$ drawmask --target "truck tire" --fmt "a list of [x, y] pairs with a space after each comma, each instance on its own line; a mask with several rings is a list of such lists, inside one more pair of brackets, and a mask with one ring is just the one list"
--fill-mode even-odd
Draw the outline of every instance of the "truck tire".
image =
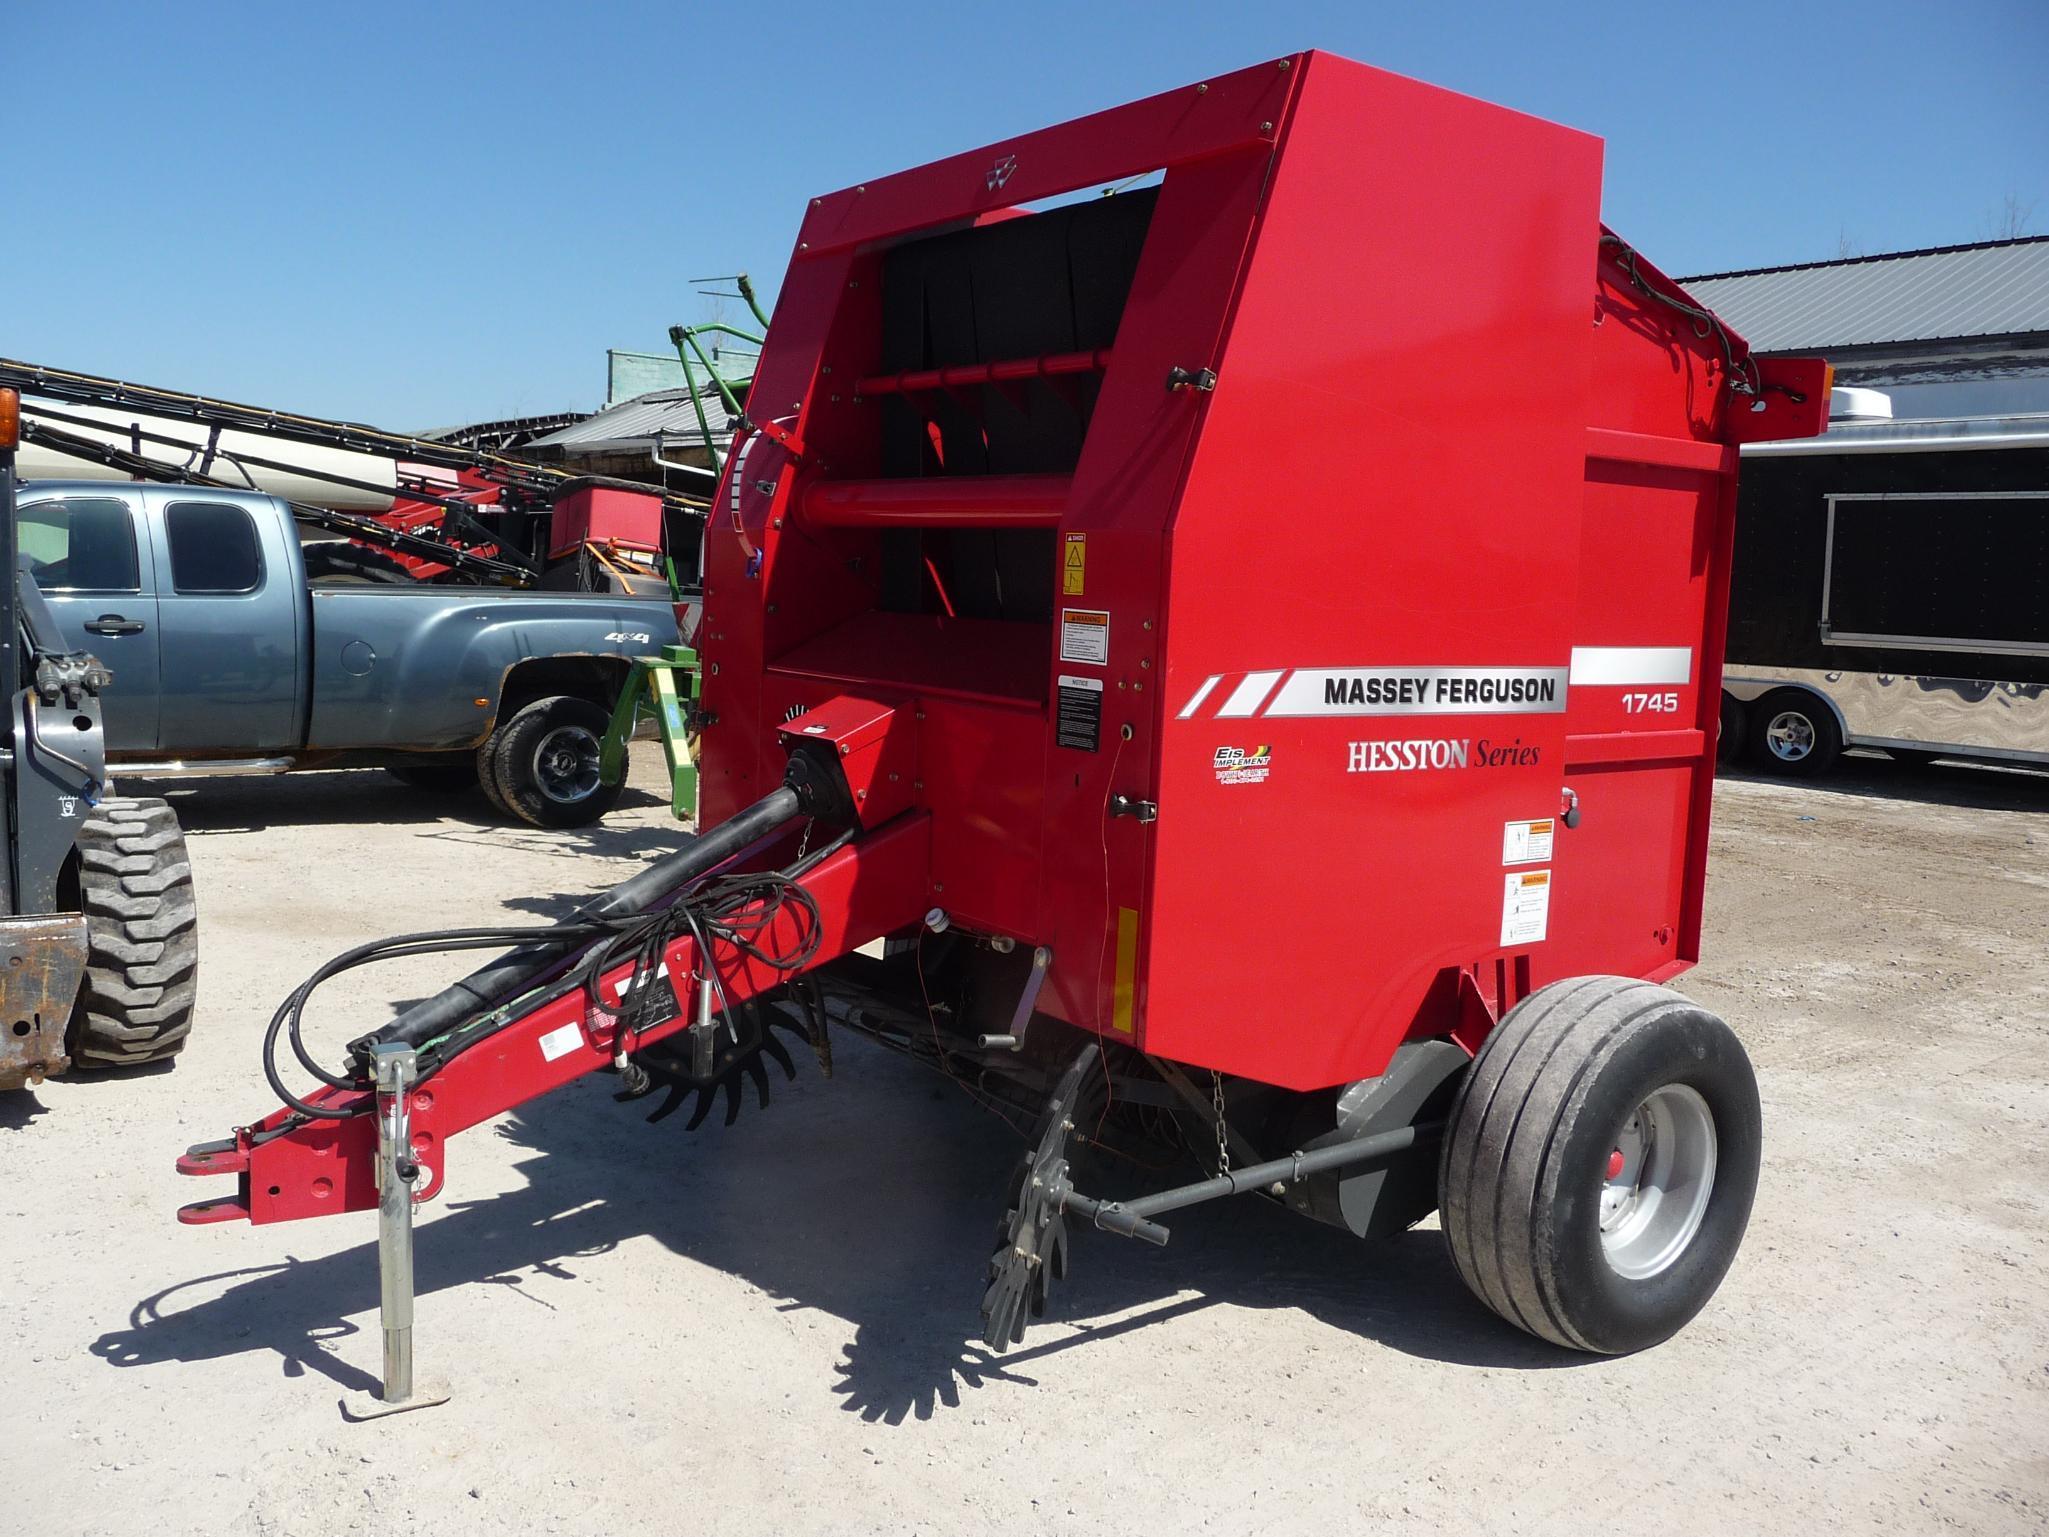
[[77, 842], [80, 858], [79, 893], [90, 933], [87, 969], [70, 1025], [68, 1051], [79, 1068], [130, 1066], [167, 1059], [181, 1051], [189, 1033], [196, 996], [198, 952], [196, 905], [184, 838], [173, 809], [158, 797], [103, 800], [82, 825]]
[[1471, 1291], [1492, 1310], [1519, 1328], [1566, 1348], [1603, 1354], [1633, 1353], [1672, 1336], [1707, 1303], [1729, 1268], [1748, 1222], [1759, 1168], [1761, 1120], [1755, 1077], [1740, 1043], [1724, 1021], [1675, 991], [1633, 979], [1597, 975], [1550, 983], [1516, 1005], [1484, 1043], [1453, 1105], [1438, 1164], [1441, 1221], [1456, 1267]]
[[513, 815], [535, 826], [561, 828], [587, 825], [601, 819], [616, 803], [626, 782], [624, 773], [617, 784], [605, 785], [598, 772], [600, 750], [610, 722], [610, 711], [588, 699], [563, 694], [537, 700], [520, 709], [494, 736], [498, 745], [492, 760], [498, 792]]
[[503, 734], [501, 729], [493, 731], [475, 751], [476, 781], [486, 801], [494, 811], [503, 816], [510, 817], [514, 815], [497, 781], [496, 758], [497, 751], [503, 740]]
[[1832, 767], [1845, 744], [1833, 713], [1817, 696], [1802, 689], [1781, 689], [1765, 695], [1752, 709], [1753, 762], [1770, 773], [1789, 778], [1816, 778]]

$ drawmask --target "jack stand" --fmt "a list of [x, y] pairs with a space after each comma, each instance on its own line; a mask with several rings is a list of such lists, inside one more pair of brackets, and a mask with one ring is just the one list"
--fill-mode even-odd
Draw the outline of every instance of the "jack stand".
[[383, 1387], [378, 1400], [358, 1410], [344, 1409], [345, 1417], [356, 1422], [446, 1403], [451, 1394], [439, 1385], [415, 1386], [413, 1375], [413, 1311], [412, 1184], [420, 1172], [411, 1155], [410, 1093], [417, 1076], [416, 1052], [408, 1045], [380, 1044], [373, 1047], [378, 1136], [380, 1311], [383, 1339]]

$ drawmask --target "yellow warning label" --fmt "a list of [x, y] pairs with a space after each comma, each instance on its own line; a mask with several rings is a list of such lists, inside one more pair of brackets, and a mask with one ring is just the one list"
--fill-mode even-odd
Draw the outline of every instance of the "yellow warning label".
[[1063, 579], [1063, 595], [1072, 597], [1085, 595], [1086, 533], [1070, 533], [1064, 536]]
[[1119, 907], [1116, 917], [1115, 961], [1112, 1025], [1117, 1032], [1128, 1035], [1133, 1032], [1136, 957], [1138, 934], [1138, 915], [1134, 909]]

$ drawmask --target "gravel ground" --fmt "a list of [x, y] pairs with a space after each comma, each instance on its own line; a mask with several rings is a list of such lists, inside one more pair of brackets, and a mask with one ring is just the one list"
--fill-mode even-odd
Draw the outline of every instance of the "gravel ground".
[[[666, 844], [649, 751], [627, 805], [594, 833], [513, 831], [365, 772], [175, 787], [192, 835], [205, 955], [199, 1029], [176, 1069], [0, 1096], [0, 1290], [8, 1475], [0, 1526], [25, 1533], [581, 1532], [1305, 1531], [1575, 1531], [1606, 1518], [1643, 1530], [2049, 1531], [2049, 815], [2049, 779], [1854, 759], [1824, 788], [1726, 780], [1715, 844], [1705, 965], [1684, 984], [1745, 1034], [1762, 1079], [1769, 1146], [1750, 1238], [1716, 1302], [1672, 1343], [1628, 1360], [1571, 1357], [1515, 1333], [1467, 1298], [1432, 1229], [1372, 1247], [1254, 1202], [1183, 1213], [1166, 1252], [1085, 1235], [1055, 1322], [1000, 1358], [970, 1341], [980, 1267], [1014, 1143], [1004, 1128], [917, 1069], [850, 1039], [830, 1085], [812, 1071], [731, 1129], [651, 1127], [588, 1080], [455, 1143], [448, 1194], [421, 1212], [419, 1364], [455, 1387], [449, 1406], [370, 1424], [345, 1423], [337, 1406], [374, 1390], [380, 1365], [373, 1219], [184, 1229], [171, 1211], [211, 1189], [172, 1174], [175, 1153], [265, 1108], [255, 1048], [271, 1006], [322, 957], [392, 930], [555, 914]], [[318, 1037], [337, 1042], [445, 974], [415, 962], [338, 990]]]

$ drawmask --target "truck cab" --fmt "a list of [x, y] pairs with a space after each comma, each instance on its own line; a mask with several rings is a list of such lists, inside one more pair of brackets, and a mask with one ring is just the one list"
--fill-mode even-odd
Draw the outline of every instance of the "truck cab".
[[25, 488], [20, 507], [20, 545], [30, 570], [65, 629], [91, 646], [118, 681], [105, 703], [108, 750], [114, 756], [202, 754], [225, 747], [252, 754], [287, 753], [302, 747], [301, 678], [305, 648], [303, 568], [292, 523], [253, 515], [245, 497], [212, 495], [200, 488], [100, 484]]

